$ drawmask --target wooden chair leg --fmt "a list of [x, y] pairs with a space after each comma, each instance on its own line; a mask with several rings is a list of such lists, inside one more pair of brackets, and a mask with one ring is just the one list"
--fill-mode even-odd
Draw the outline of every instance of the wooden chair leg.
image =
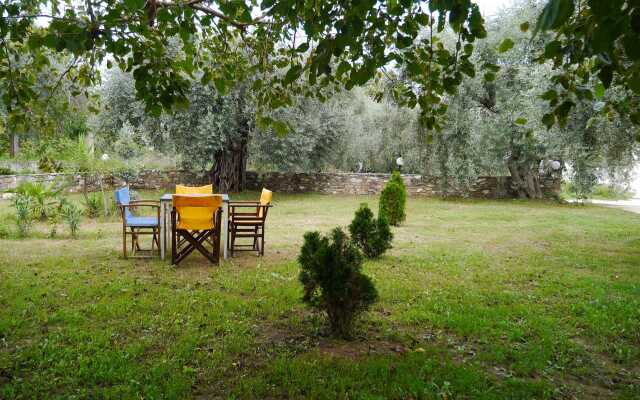
[[253, 250], [258, 251], [258, 228], [256, 225], [254, 228], [253, 246]]
[[264, 256], [264, 226], [262, 226], [261, 229], [261, 237], [260, 254], [262, 256]]
[[172, 265], [176, 265], [176, 240], [177, 230], [175, 229], [176, 223], [176, 217], [175, 210], [172, 210], [171, 214], [171, 218], [172, 240]]
[[235, 242], [236, 236], [235, 227], [233, 227], [231, 231], [230, 249], [231, 257], [235, 256], [234, 255], [235, 246]]
[[127, 246], [126, 235], [127, 237], [126, 227], [123, 226], [123, 251], [124, 259], [126, 259], [128, 258], [127, 253]]

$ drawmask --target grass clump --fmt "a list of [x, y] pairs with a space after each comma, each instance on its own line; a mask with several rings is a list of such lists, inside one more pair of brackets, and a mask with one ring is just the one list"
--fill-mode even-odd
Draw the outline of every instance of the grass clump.
[[392, 247], [391, 242], [393, 238], [387, 219], [383, 216], [379, 216], [378, 219], [374, 218], [373, 213], [366, 203], [362, 203], [356, 212], [353, 220], [349, 226], [349, 230], [351, 237], [354, 242], [362, 251], [367, 258], [377, 258], [383, 254]]
[[103, 197], [98, 193], [89, 193], [84, 197], [83, 201], [85, 209], [85, 215], [89, 218], [96, 218], [100, 216], [102, 212], [101, 209], [103, 206]]
[[71, 237], [75, 239], [78, 237], [78, 232], [82, 214], [82, 210], [75, 204], [69, 201], [63, 200], [60, 209], [63, 220], [64, 219], [68, 226]]
[[358, 248], [340, 228], [335, 228], [331, 233], [330, 237], [323, 236], [318, 232], [307, 232], [304, 236], [304, 241], [298, 260], [302, 269], [298, 277], [304, 288], [303, 302], [308, 305], [327, 314], [331, 332], [334, 336], [347, 339], [352, 337], [354, 322], [360, 314], [368, 310], [371, 305], [378, 299], [378, 293], [371, 279], [361, 272], [363, 258]]
[[24, 238], [28, 236], [33, 223], [32, 214], [32, 206], [33, 202], [31, 197], [23, 194], [17, 194], [13, 201], [13, 205], [16, 211], [15, 219], [17, 227], [18, 237]]

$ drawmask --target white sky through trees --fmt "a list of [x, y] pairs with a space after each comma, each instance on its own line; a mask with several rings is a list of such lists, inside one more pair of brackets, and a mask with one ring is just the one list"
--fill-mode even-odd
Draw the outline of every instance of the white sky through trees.
[[498, 12], [501, 7], [505, 7], [511, 4], [513, 0], [474, 0], [479, 5], [481, 12], [485, 17], [493, 15]]

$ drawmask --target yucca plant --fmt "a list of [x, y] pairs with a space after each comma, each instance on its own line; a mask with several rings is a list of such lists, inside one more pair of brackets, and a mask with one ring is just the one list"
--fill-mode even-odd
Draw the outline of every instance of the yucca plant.
[[77, 205], [63, 198], [62, 203], [60, 208], [62, 216], [67, 223], [72, 238], [77, 238], [80, 221], [81, 221], [82, 211]]
[[29, 182], [31, 181], [22, 182], [16, 189], [17, 194], [29, 198], [30, 202], [31, 211], [34, 218], [43, 221], [47, 219], [47, 215], [51, 210], [55, 203], [55, 199], [59, 196], [63, 188], [63, 187], [57, 179], [47, 184], [40, 182]]
[[85, 209], [85, 215], [90, 218], [96, 218], [100, 216], [102, 211], [103, 203], [103, 198], [100, 194], [96, 193], [89, 193], [84, 199], [83, 201]]
[[18, 194], [13, 201], [13, 205], [16, 210], [16, 223], [18, 230], [18, 235], [23, 238], [28, 236], [33, 221], [32, 216], [32, 198], [23, 194]]

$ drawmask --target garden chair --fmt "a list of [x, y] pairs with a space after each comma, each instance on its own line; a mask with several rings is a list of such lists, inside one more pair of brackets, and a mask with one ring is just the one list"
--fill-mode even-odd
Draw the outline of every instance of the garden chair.
[[[128, 187], [124, 187], [115, 191], [115, 200], [120, 211], [123, 224], [122, 228], [123, 236], [123, 255], [126, 260], [128, 258], [127, 249], [127, 235], [131, 236], [131, 257], [145, 258], [152, 257], [155, 250], [159, 255], [159, 248], [160, 206], [159, 201], [147, 200], [137, 200], [132, 201], [130, 198], [130, 192]], [[145, 207], [155, 208], [156, 216], [135, 216], [132, 212], [132, 208]], [[140, 248], [139, 235], [152, 235], [151, 250], [143, 250]], [[143, 255], [137, 255], [137, 253], [142, 251]], [[156, 247], [154, 251], [154, 244]]]
[[[264, 256], [264, 245], [265, 223], [269, 208], [271, 207], [272, 195], [271, 191], [263, 188], [259, 201], [237, 201], [229, 202], [228, 245], [228, 249], [233, 257], [234, 251], [257, 251], [260, 256]], [[252, 238], [252, 244], [236, 244], [236, 238]]]
[[201, 186], [188, 186], [177, 184], [175, 194], [213, 194], [213, 186], [212, 184]]
[[194, 250], [198, 250], [202, 254], [213, 264], [219, 264], [222, 205], [222, 196], [210, 194], [174, 194], [173, 199], [173, 208], [171, 213], [172, 231], [172, 264], [177, 265]]

